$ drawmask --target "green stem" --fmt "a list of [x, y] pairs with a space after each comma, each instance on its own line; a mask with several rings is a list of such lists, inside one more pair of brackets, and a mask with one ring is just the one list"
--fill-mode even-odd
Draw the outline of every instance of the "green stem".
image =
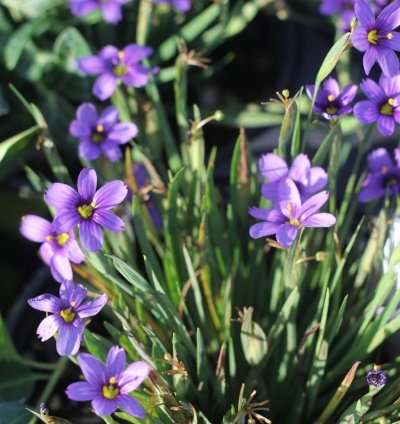
[[31, 368], [34, 368], [44, 370], [48, 370], [52, 371], [56, 369], [57, 364], [51, 364], [43, 363], [36, 361], [24, 358], [22, 358], [20, 362], [23, 365], [25, 365]]
[[[63, 357], [57, 362], [56, 367], [47, 384], [45, 388], [36, 405], [36, 409], [39, 409], [41, 404], [47, 402], [50, 396], [62, 375], [68, 363], [68, 357]], [[32, 417], [28, 424], [35, 424], [37, 421], [37, 417]]]

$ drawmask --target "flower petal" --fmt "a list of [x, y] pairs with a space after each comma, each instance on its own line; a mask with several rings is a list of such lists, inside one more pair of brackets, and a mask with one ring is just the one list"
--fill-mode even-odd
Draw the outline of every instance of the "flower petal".
[[370, 124], [376, 122], [379, 118], [379, 112], [377, 104], [371, 101], [367, 100], [365, 101], [361, 101], [357, 103], [354, 107], [354, 114], [357, 119], [362, 123], [366, 124]]
[[99, 386], [104, 383], [105, 379], [105, 368], [103, 364], [99, 360], [93, 356], [87, 353], [81, 353], [78, 358], [79, 365], [84, 376], [87, 381], [91, 384], [95, 386]]
[[302, 223], [305, 220], [310, 216], [318, 211], [327, 201], [329, 197], [329, 193], [327, 191], [323, 191], [319, 193], [314, 195], [307, 200], [302, 206], [299, 213], [299, 218]]
[[328, 181], [328, 177], [326, 172], [323, 168], [319, 167], [312, 167], [310, 170], [309, 179], [307, 187], [304, 188], [304, 190], [307, 195], [311, 195], [318, 192], [326, 187]]
[[108, 416], [115, 412], [118, 408], [118, 404], [116, 400], [109, 400], [100, 396], [93, 400], [91, 404], [94, 411], [97, 415], [102, 416]]
[[298, 234], [298, 228], [293, 226], [289, 224], [282, 224], [276, 234], [276, 238], [279, 244], [284, 247], [287, 248], [291, 246], [296, 239]]
[[354, 8], [355, 14], [357, 18], [364, 27], [369, 27], [375, 23], [375, 17], [372, 10], [370, 6], [366, 0], [356, 0]]
[[99, 388], [86, 382], [77, 382], [71, 384], [67, 387], [66, 392], [67, 397], [71, 400], [78, 401], [89, 401], [95, 399], [99, 394]]
[[112, 162], [115, 162], [121, 159], [122, 155], [121, 149], [120, 148], [118, 144], [113, 140], [107, 140], [102, 143], [101, 144], [101, 150], [103, 154], [106, 158]]
[[352, 102], [355, 97], [357, 93], [358, 87], [357, 85], [353, 84], [354, 85], [349, 85], [345, 87], [344, 88], [338, 97], [338, 99], [343, 105], [347, 105]]
[[54, 226], [58, 233], [69, 232], [80, 222], [80, 217], [76, 209], [66, 209], [60, 213], [58, 213], [54, 221]]
[[282, 224], [281, 223], [261, 222], [262, 223], [258, 223], [251, 226], [249, 232], [250, 236], [255, 239], [266, 237], [277, 233], [278, 229], [280, 228]]
[[290, 168], [289, 173], [289, 177], [295, 181], [304, 185], [307, 185], [311, 164], [310, 166], [310, 161], [305, 154], [299, 154], [294, 160]]
[[113, 106], [108, 106], [110, 107], [105, 108], [101, 114], [97, 123], [102, 125], [106, 128], [111, 128], [111, 129], [118, 123], [119, 119], [119, 112], [117, 108]]
[[84, 329], [84, 324], [77, 326], [70, 324], [62, 324], [58, 333], [56, 344], [56, 348], [57, 352], [60, 356], [64, 356], [75, 355], [79, 350], [83, 335]]
[[109, 1], [102, 4], [101, 8], [104, 19], [106, 21], [114, 24], [120, 22], [122, 19], [122, 15], [121, 6], [118, 4]]
[[371, 100], [380, 102], [384, 100], [385, 100], [386, 96], [381, 86], [371, 79], [368, 78], [363, 80], [360, 86], [365, 95]]
[[131, 44], [124, 48], [124, 54], [125, 62], [129, 64], [133, 64], [137, 63], [146, 58], [151, 54], [153, 50], [149, 47], [144, 46], [140, 46], [136, 44]]
[[52, 226], [49, 221], [41, 217], [34, 215], [24, 215], [21, 220], [20, 231], [23, 236], [28, 239], [35, 242], [45, 242], [47, 237], [51, 234], [52, 230]]
[[82, 221], [80, 225], [80, 230], [79, 232], [80, 236], [80, 240], [82, 244], [87, 250], [95, 252], [101, 249], [103, 242], [103, 232], [101, 226], [92, 221]]
[[124, 221], [112, 212], [108, 210], [104, 209], [99, 209], [95, 211], [93, 217], [93, 221], [105, 228], [111, 231], [116, 232], [120, 232], [124, 230], [125, 226]]
[[69, 244], [68, 245], [68, 252], [67, 252], [69, 260], [74, 263], [78, 264], [84, 261], [85, 260], [85, 256], [79, 246], [76, 240], [70, 240]]
[[132, 66], [129, 70], [122, 78], [122, 80], [126, 85], [134, 87], [141, 87], [147, 84], [151, 71], [140, 65], [132, 65]]
[[381, 68], [384, 75], [389, 76], [394, 76], [399, 73], [400, 65], [399, 59], [394, 51], [387, 48], [383, 48], [377, 58], [377, 60]]
[[94, 197], [94, 201], [97, 208], [104, 208], [108, 209], [116, 206], [122, 202], [128, 194], [128, 190], [126, 186], [123, 181], [115, 180], [105, 184], [95, 193]]
[[286, 178], [280, 182], [279, 189], [279, 201], [281, 211], [285, 216], [290, 218], [295, 217], [297, 213], [301, 206], [301, 200], [299, 191], [296, 185], [292, 179]]
[[271, 182], [276, 181], [282, 178], [287, 176], [288, 172], [288, 167], [286, 163], [282, 158], [274, 154], [270, 153], [264, 155], [259, 158], [258, 164], [259, 170], [261, 174], [267, 181], [267, 182]]
[[54, 295], [46, 293], [36, 297], [28, 299], [27, 303], [33, 308], [45, 312], [57, 313], [60, 309], [60, 299]]
[[54, 256], [55, 252], [53, 245], [50, 243], [47, 242], [42, 244], [39, 250], [39, 255], [43, 261], [46, 265], [50, 266], [52, 257]]
[[97, 56], [92, 55], [94, 56], [89, 56], [79, 59], [78, 64], [79, 69], [83, 72], [90, 75], [96, 75], [101, 73], [105, 71], [105, 65], [103, 60]]
[[116, 88], [117, 82], [117, 78], [113, 74], [109, 73], [104, 73], [96, 79], [93, 88], [93, 93], [98, 99], [103, 101], [111, 97]]
[[55, 315], [49, 315], [43, 320], [42, 320], [37, 329], [37, 334], [39, 338], [42, 342], [44, 342], [48, 340], [52, 337], [53, 337], [59, 328], [60, 324], [60, 322], [57, 316]]
[[90, 160], [94, 160], [98, 159], [101, 154], [101, 151], [100, 146], [87, 141], [84, 141], [79, 144], [79, 155], [83, 158], [90, 161]]
[[108, 135], [108, 139], [109, 138], [120, 144], [122, 144], [126, 143], [135, 137], [138, 133], [138, 129], [136, 125], [132, 123], [126, 122], [128, 123], [120, 123], [115, 125], [112, 129]]
[[381, 172], [383, 167], [393, 168], [394, 164], [388, 152], [385, 148], [380, 148], [373, 150], [368, 156], [368, 168], [373, 172]]
[[380, 116], [378, 119], [377, 124], [377, 128], [380, 133], [384, 136], [390, 136], [394, 133], [395, 127], [395, 121], [393, 117], [389, 116]]
[[269, 209], [253, 207], [249, 209], [249, 214], [253, 217], [257, 219], [258, 219], [275, 223], [283, 223], [286, 219], [285, 217], [279, 210], [275, 209]]
[[92, 103], [86, 102], [79, 106], [76, 113], [77, 119], [79, 121], [86, 124], [89, 128], [90, 127], [95, 125], [98, 118], [98, 116], [96, 108]]
[[96, 191], [97, 183], [97, 175], [94, 169], [85, 168], [81, 170], [81, 171], [78, 177], [77, 188], [78, 186], [78, 191], [81, 197], [86, 201], [90, 203], [92, 202], [94, 195]]
[[[69, 261], [67, 257], [61, 254], [56, 254], [52, 257], [51, 262], [51, 268], [55, 270], [56, 272], [57, 277], [58, 275], [62, 277], [62, 279], [68, 280], [72, 280], [73, 276], [72, 269]], [[59, 278], [56, 279], [59, 280]]]
[[44, 198], [45, 202], [59, 210], [67, 208], [74, 208], [79, 200], [79, 195], [76, 190], [69, 186], [65, 184], [61, 183], [53, 183], [48, 189], [45, 193]]
[[126, 366], [126, 355], [124, 349], [117, 346], [112, 346], [108, 352], [106, 363], [107, 377], [109, 378], [114, 376], [114, 377], [118, 376], [125, 370]]
[[363, 65], [366, 75], [369, 75], [370, 71], [378, 59], [379, 61], [379, 54], [378, 49], [377, 49], [373, 47], [369, 47], [365, 52], [363, 58]]
[[360, 28], [356, 28], [352, 35], [352, 45], [358, 50], [362, 52], [366, 51], [370, 48], [370, 44], [368, 40], [368, 36], [367, 31], [364, 27], [358, 27]]
[[308, 217], [302, 224], [306, 227], [314, 228], [312, 227], [329, 227], [333, 226], [336, 222], [336, 220], [335, 216], [329, 213], [318, 213]]
[[143, 361], [136, 361], [128, 366], [121, 376], [119, 381], [121, 394], [127, 394], [133, 391], [147, 378], [150, 373], [151, 369], [147, 363]]
[[86, 288], [79, 284], [75, 284], [75, 283], [71, 281], [67, 281], [61, 285], [59, 290], [60, 296], [67, 304], [75, 307], [79, 307], [79, 306], [86, 297], [87, 296], [87, 292]]
[[119, 408], [124, 411], [130, 415], [141, 419], [145, 417], [145, 411], [144, 409], [138, 401], [130, 396], [126, 395], [120, 395], [117, 399]]
[[80, 306], [79, 306], [77, 310], [80, 318], [87, 318], [98, 314], [105, 305], [106, 304], [108, 299], [106, 294], [102, 294], [104, 295], [99, 296], [93, 300], [84, 303]]
[[385, 188], [383, 184], [381, 176], [376, 176], [369, 174], [363, 184], [359, 194], [359, 201], [363, 203], [371, 201], [379, 198], [385, 196]]

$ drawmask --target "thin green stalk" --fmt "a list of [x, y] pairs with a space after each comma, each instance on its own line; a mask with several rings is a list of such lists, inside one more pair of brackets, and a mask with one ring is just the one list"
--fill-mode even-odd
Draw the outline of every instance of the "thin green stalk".
[[[36, 409], [39, 409], [41, 404], [47, 402], [59, 380], [65, 370], [68, 363], [68, 357], [62, 357], [57, 363], [56, 367], [47, 384], [45, 388], [36, 405]], [[37, 421], [37, 417], [32, 417], [28, 424], [35, 424]]]
[[57, 365], [58, 364], [49, 364], [36, 361], [24, 358], [23, 357], [20, 361], [21, 364], [27, 366], [31, 368], [43, 370], [48, 370], [52, 371], [56, 369]]

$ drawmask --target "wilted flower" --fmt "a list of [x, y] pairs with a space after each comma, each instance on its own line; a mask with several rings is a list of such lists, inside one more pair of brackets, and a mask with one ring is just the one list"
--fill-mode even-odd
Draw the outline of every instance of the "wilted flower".
[[83, 286], [75, 284], [71, 281], [67, 281], [60, 286], [59, 297], [49, 294], [44, 294], [28, 300], [28, 304], [33, 308], [50, 314], [41, 322], [37, 330], [37, 334], [42, 342], [47, 341], [57, 333], [56, 344], [57, 351], [60, 356], [73, 355], [78, 352], [81, 342], [85, 325], [85, 319], [98, 314], [105, 305], [108, 297], [104, 294], [90, 301], [85, 301], [87, 295], [87, 291]]
[[138, 401], [133, 398], [129, 394], [139, 387], [142, 382], [147, 378], [150, 372], [150, 367], [146, 362], [140, 361], [135, 362], [126, 367], [126, 356], [124, 350], [115, 345], [109, 350], [105, 364], [101, 363], [98, 359], [91, 355], [86, 353], [80, 354], [78, 358], [81, 369], [86, 381], [73, 383], [68, 386], [66, 392], [69, 399], [77, 401], [91, 401], [92, 407], [97, 415], [102, 416], [109, 416], [119, 408], [132, 416], [144, 419], [145, 411]]
[[367, 384], [370, 386], [377, 387], [377, 388], [385, 386], [387, 383], [387, 377], [384, 371], [376, 367], [374, 367], [374, 369], [368, 372], [366, 378]]
[[144, 66], [141, 61], [149, 56], [152, 52], [151, 48], [134, 44], [130, 44], [122, 50], [110, 45], [103, 48], [98, 55], [84, 57], [79, 60], [78, 65], [81, 71], [91, 75], [99, 75], [93, 87], [93, 94], [101, 100], [105, 100], [111, 96], [115, 90], [119, 81], [122, 81], [125, 85], [135, 87], [141, 87], [147, 84], [149, 78], [155, 71]]
[[120, 146], [127, 143], [138, 134], [138, 130], [135, 124], [127, 122], [120, 122], [118, 110], [113, 106], [108, 107], [100, 114], [98, 114], [94, 105], [90, 103], [84, 103], [77, 108], [76, 118], [71, 124], [69, 129], [72, 136], [79, 138], [80, 142], [79, 148], [80, 154], [84, 159], [91, 160], [96, 160], [101, 154], [111, 161], [116, 161], [120, 159], [122, 155]]
[[262, 187], [262, 193], [264, 197], [270, 200], [274, 203], [279, 199], [279, 195], [278, 191], [280, 182], [288, 177], [295, 181], [303, 201], [313, 194], [322, 190], [327, 185], [327, 173], [320, 167], [311, 167], [310, 159], [304, 154], [300, 154], [294, 159], [290, 169], [285, 161], [275, 154], [269, 153], [260, 157], [258, 164], [259, 170], [265, 181]]
[[168, 3], [175, 7], [178, 10], [182, 12], [187, 12], [191, 7], [191, 0], [155, 0], [155, 3], [160, 4], [164, 3]]
[[26, 215], [21, 219], [20, 231], [23, 236], [32, 241], [42, 243], [39, 252], [41, 258], [50, 268], [53, 277], [56, 281], [61, 282], [68, 280], [72, 280], [73, 276], [70, 261], [74, 263], [78, 264], [84, 261], [85, 257], [75, 239], [73, 231], [58, 231], [54, 224], [45, 219], [35, 215]]
[[116, 24], [122, 20], [122, 6], [131, 0], [69, 0], [71, 11], [75, 16], [85, 16], [97, 10], [100, 10], [105, 21]]
[[400, 50], [400, 34], [392, 31], [400, 25], [400, 0], [395, 0], [383, 9], [376, 18], [372, 8], [366, 0], [355, 0], [355, 14], [358, 21], [358, 25], [352, 36], [352, 42], [355, 48], [364, 53], [363, 60], [364, 71], [368, 74], [373, 66], [377, 61], [385, 75], [390, 76], [396, 75], [399, 71], [399, 60], [395, 52]]
[[362, 202], [366, 202], [374, 200], [384, 196], [386, 194], [392, 196], [400, 194], [400, 168], [399, 157], [400, 149], [396, 149], [396, 162], [393, 161], [386, 149], [382, 148], [378, 148], [371, 153], [368, 157], [368, 173], [363, 183], [359, 196], [359, 200]]
[[[155, 201], [153, 194], [149, 193], [146, 197], [146, 205], [148, 209], [150, 215], [155, 228], [160, 229], [162, 226], [162, 217]], [[138, 163], [134, 165], [133, 170], [137, 186], [139, 190], [144, 189], [150, 184], [150, 181], [148, 173], [145, 167], [141, 164]]]
[[70, 231], [77, 225], [79, 225], [79, 230], [80, 240], [85, 248], [91, 251], [96, 251], [100, 249], [103, 243], [103, 228], [107, 229], [114, 232], [119, 232], [124, 230], [124, 222], [110, 210], [122, 202], [125, 198], [127, 194], [127, 186], [121, 181], [117, 180], [109, 182], [96, 191], [97, 183], [97, 176], [95, 170], [84, 168], [79, 175], [77, 185], [78, 191], [65, 184], [59, 183], [53, 183], [45, 193], [45, 201], [50, 205], [56, 208], [57, 212], [54, 224], [59, 231], [65, 232]]
[[385, 136], [391, 136], [394, 132], [396, 123], [400, 123], [400, 75], [395, 77], [390, 78], [382, 75], [379, 81], [379, 85], [370, 79], [365, 79], [360, 86], [362, 90], [368, 99], [357, 103], [354, 107], [354, 115], [361, 123], [370, 124], [377, 122], [377, 128], [380, 133]]
[[[341, 91], [337, 79], [329, 78], [324, 82], [319, 90], [318, 90], [314, 106], [314, 111], [318, 114], [322, 115], [325, 119], [330, 120], [338, 118], [340, 116], [348, 114], [352, 112], [352, 108], [350, 105], [357, 93], [357, 85], [348, 85]], [[313, 99], [315, 85], [307, 85], [306, 90], [307, 94], [310, 99]]]
[[320, 213], [319, 210], [327, 201], [329, 194], [325, 191], [315, 194], [303, 203], [301, 199], [299, 191], [294, 181], [289, 178], [284, 178], [279, 185], [278, 196], [279, 202], [273, 209], [251, 208], [249, 212], [251, 216], [264, 222], [254, 224], [250, 229], [250, 236], [255, 239], [269, 236], [275, 234], [279, 244], [286, 248], [290, 247], [298, 237], [299, 231], [304, 228], [325, 227], [330, 227], [334, 225], [336, 221], [335, 217], [329, 213]]

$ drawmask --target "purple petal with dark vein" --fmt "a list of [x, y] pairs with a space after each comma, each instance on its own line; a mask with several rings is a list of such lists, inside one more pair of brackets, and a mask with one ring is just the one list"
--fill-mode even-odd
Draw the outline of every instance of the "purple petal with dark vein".
[[78, 177], [77, 188], [78, 186], [78, 191], [81, 197], [86, 201], [90, 203], [92, 200], [96, 191], [97, 185], [97, 175], [94, 169], [85, 168], [81, 170], [81, 171]]
[[394, 133], [395, 127], [395, 122], [392, 116], [380, 116], [378, 119], [377, 124], [377, 128], [380, 133], [384, 136], [390, 136]]
[[87, 318], [95, 315], [99, 313], [101, 310], [106, 304], [108, 299], [106, 295], [104, 294], [100, 296], [99, 296], [95, 299], [91, 301], [86, 302], [79, 306], [77, 310], [80, 318]]
[[67, 397], [71, 400], [78, 401], [88, 401], [92, 400], [97, 397], [100, 393], [99, 387], [90, 384], [86, 382], [77, 382], [71, 384], [67, 387], [66, 392]]
[[370, 47], [370, 44], [368, 40], [368, 36], [367, 31], [364, 27], [359, 27], [361, 28], [356, 28], [352, 35], [352, 43], [355, 48], [360, 51], [363, 52], [367, 51]]
[[92, 221], [81, 221], [79, 232], [80, 236], [80, 240], [82, 244], [87, 250], [95, 252], [101, 249], [103, 242], [103, 232], [101, 226]]
[[379, 61], [379, 54], [378, 49], [374, 47], [370, 47], [364, 54], [363, 59], [363, 65], [366, 75], [369, 75], [370, 71], [378, 59]]
[[81, 218], [76, 209], [65, 209], [65, 210], [57, 214], [54, 222], [54, 226], [58, 232], [69, 232], [80, 222]]
[[93, 356], [87, 353], [81, 353], [78, 358], [79, 365], [84, 376], [87, 381], [91, 384], [95, 386], [101, 386], [105, 381], [105, 368], [103, 364], [99, 360]]
[[60, 324], [60, 322], [57, 316], [55, 315], [49, 315], [43, 320], [42, 320], [37, 329], [37, 334], [39, 338], [42, 342], [44, 342], [48, 340], [52, 337], [53, 337], [59, 328]]
[[54, 207], [58, 210], [69, 208], [73, 209], [77, 204], [79, 200], [79, 196], [76, 190], [69, 186], [65, 184], [61, 183], [53, 183], [48, 189], [45, 193], [44, 198], [45, 202]]
[[336, 220], [335, 216], [329, 213], [318, 213], [308, 217], [304, 222], [303, 220], [303, 226], [311, 228], [330, 227], [336, 224]]
[[44, 312], [55, 313], [59, 312], [60, 308], [60, 299], [54, 295], [46, 293], [36, 297], [27, 300], [27, 303], [33, 308]]
[[285, 216], [290, 218], [294, 217], [301, 206], [301, 199], [299, 191], [294, 181], [289, 178], [286, 178], [280, 182], [279, 187], [279, 203], [281, 211]]
[[20, 231], [23, 236], [28, 239], [35, 242], [45, 242], [47, 237], [51, 234], [52, 230], [52, 224], [47, 220], [41, 217], [34, 215], [26, 215], [22, 217], [20, 227]]
[[125, 370], [126, 366], [126, 355], [124, 349], [117, 346], [114, 346], [109, 349], [107, 356], [106, 362], [107, 378], [120, 376], [121, 373]]
[[63, 323], [60, 328], [56, 342], [56, 348], [57, 352], [60, 356], [64, 356], [75, 355], [79, 350], [83, 335], [84, 328], [83, 324], [77, 327], [71, 324], [67, 324]]
[[147, 363], [143, 361], [138, 361], [129, 365], [126, 369], [121, 375], [119, 380], [120, 390], [121, 394], [127, 394], [133, 391], [140, 386], [141, 383], [147, 378], [150, 373], [151, 369]]
[[371, 101], [359, 101], [354, 107], [354, 114], [357, 119], [361, 122], [365, 124], [369, 124], [373, 123], [377, 121], [380, 115], [379, 114], [378, 105]]
[[112, 208], [116, 206], [122, 202], [126, 197], [128, 193], [127, 187], [123, 181], [115, 180], [105, 184], [95, 193], [94, 198], [95, 203], [98, 208]]
[[359, 20], [363, 27], [368, 27], [372, 26], [375, 22], [375, 17], [371, 8], [369, 4], [366, 0], [356, 0], [354, 8], [355, 14], [358, 20]]
[[137, 400], [127, 395], [120, 395], [117, 399], [119, 408], [124, 411], [130, 415], [141, 419], [145, 417], [145, 411], [144, 409]]
[[353, 101], [357, 93], [358, 87], [357, 85], [353, 84], [354, 85], [349, 85], [344, 88], [340, 94], [338, 98], [338, 99], [343, 105], [347, 105]]
[[386, 96], [384, 91], [381, 86], [371, 79], [367, 78], [369, 79], [364, 79], [360, 85], [361, 88], [364, 93], [370, 100], [375, 101], [379, 101], [379, 102], [384, 100]]
[[399, 73], [400, 63], [398, 58], [395, 52], [391, 50], [386, 48], [382, 48], [382, 50], [378, 56], [377, 60], [381, 68], [383, 73], [387, 76], [394, 76]]
[[93, 216], [93, 221], [105, 228], [111, 231], [116, 232], [120, 232], [124, 230], [125, 226], [124, 221], [112, 212], [108, 210], [104, 209], [97, 209]]

